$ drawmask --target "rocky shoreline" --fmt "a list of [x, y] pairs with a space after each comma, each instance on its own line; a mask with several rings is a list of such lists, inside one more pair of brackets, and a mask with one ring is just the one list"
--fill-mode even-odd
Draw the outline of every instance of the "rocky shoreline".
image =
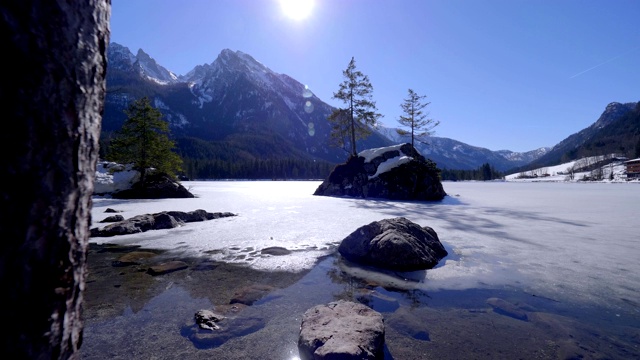
[[[352, 277], [340, 269], [341, 258], [330, 256], [321, 260], [312, 270], [299, 273], [255, 271], [248, 267], [212, 261], [206, 258], [184, 258], [170, 252], [136, 247], [91, 244], [89, 254], [89, 273], [85, 295], [84, 317], [85, 321], [84, 341], [81, 349], [82, 359], [170, 358], [194, 358], [259, 359], [270, 358], [293, 359], [297, 356], [297, 344], [302, 316], [306, 310], [314, 306], [336, 300], [356, 301], [368, 305], [383, 314], [386, 328], [384, 359], [466, 358], [622, 358], [640, 354], [640, 331], [627, 328], [602, 329], [561, 314], [557, 303], [513, 289], [426, 293], [417, 290], [407, 291], [383, 287], [376, 283]], [[227, 310], [232, 319], [241, 318], [254, 319], [254, 327], [215, 339], [207, 338], [196, 341], [188, 333], [194, 324], [194, 315], [199, 309]], [[187, 266], [157, 275], [149, 271], [156, 264], [180, 262]], [[232, 304], [241, 309], [240, 315], [233, 315]]]

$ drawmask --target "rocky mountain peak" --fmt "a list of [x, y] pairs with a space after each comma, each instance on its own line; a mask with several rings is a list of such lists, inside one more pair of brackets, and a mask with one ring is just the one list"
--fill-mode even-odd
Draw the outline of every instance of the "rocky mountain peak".
[[606, 107], [604, 111], [598, 119], [592, 126], [594, 128], [599, 129], [604, 127], [610, 124], [635, 107], [635, 103], [627, 103], [623, 104], [618, 102], [610, 102]]
[[134, 56], [129, 48], [111, 41], [107, 50], [108, 67], [112, 69], [116, 69], [128, 72], [136, 72], [142, 77], [162, 85], [178, 82], [178, 78], [174, 73], [161, 66], [149, 55], [140, 48]]
[[127, 47], [112, 42], [109, 45], [107, 52], [107, 58], [109, 67], [121, 70], [129, 71], [133, 69], [132, 66], [136, 59], [136, 58]]
[[212, 64], [215, 67], [228, 72], [239, 73], [244, 73], [251, 76], [263, 77], [268, 75], [273, 76], [277, 75], [277, 74], [249, 55], [240, 51], [233, 51], [229, 49], [223, 49], [217, 58]]
[[178, 82], [178, 77], [174, 73], [161, 66], [150, 56], [141, 49], [139, 49], [136, 55], [136, 63], [139, 69], [141, 75], [142, 75], [148, 79], [156, 82], [163, 85]]
[[141, 49], [138, 49], [136, 56], [135, 56], [138, 61], [145, 62], [151, 62], [155, 63], [155, 60], [149, 55], [140, 48]]

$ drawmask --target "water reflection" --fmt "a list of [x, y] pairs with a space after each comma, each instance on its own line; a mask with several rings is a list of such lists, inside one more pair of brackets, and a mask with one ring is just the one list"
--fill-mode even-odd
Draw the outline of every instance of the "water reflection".
[[[288, 283], [278, 282], [286, 274], [249, 272], [207, 262], [205, 266], [194, 265], [191, 269], [164, 277], [153, 278], [145, 288], [151, 296], [145, 299], [142, 306], [124, 307], [117, 313], [109, 312], [107, 316], [95, 315], [113, 299], [105, 292], [102, 299], [91, 299], [89, 313], [93, 314], [86, 323], [82, 353], [85, 359], [180, 358], [206, 357], [230, 359], [298, 359], [297, 342], [302, 314], [313, 306], [341, 299], [363, 303], [382, 313], [385, 320], [385, 359], [420, 358], [427, 353], [432, 357], [455, 358], [538, 358], [577, 357], [628, 358], [639, 356], [638, 343], [640, 332], [638, 319], [598, 321], [598, 317], [604, 317], [607, 309], [577, 308], [563, 299], [550, 299], [534, 296], [523, 288], [509, 287], [461, 290], [425, 290], [419, 287], [426, 279], [425, 272], [400, 273], [379, 271], [352, 265], [334, 254], [323, 259], [309, 272], [293, 276]], [[237, 330], [214, 336], [194, 328], [194, 313], [201, 309], [216, 309], [215, 303], [226, 297], [212, 293], [239, 286], [237, 273], [245, 274], [249, 282], [275, 286], [271, 293], [231, 319], [245, 319], [232, 326]], [[516, 311], [526, 312], [527, 321], [519, 320], [507, 315]], [[115, 272], [110, 276], [117, 278], [123, 269], [109, 266], [102, 270]], [[134, 287], [126, 287], [129, 292], [135, 291]]]

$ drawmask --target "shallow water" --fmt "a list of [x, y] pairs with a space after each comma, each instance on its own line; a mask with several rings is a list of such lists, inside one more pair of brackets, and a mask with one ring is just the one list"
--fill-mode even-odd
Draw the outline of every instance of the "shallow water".
[[[521, 289], [512, 287], [457, 290], [439, 290], [428, 292], [417, 289], [409, 290], [412, 280], [406, 281], [402, 290], [386, 284], [352, 276], [344, 270], [355, 265], [345, 263], [338, 256], [329, 256], [287, 286], [276, 289], [238, 314], [238, 318], [260, 318], [264, 322], [262, 327], [210, 346], [190, 340], [184, 330], [194, 328], [193, 314], [200, 309], [215, 309], [226, 300], [214, 293], [208, 295], [200, 289], [217, 280], [230, 289], [238, 286], [232, 277], [218, 278], [215, 266], [202, 270], [195, 266], [183, 271], [147, 279], [147, 289], [141, 299], [124, 299], [121, 310], [110, 314], [100, 313], [99, 298], [106, 295], [94, 288], [88, 293], [92, 306], [88, 307], [82, 354], [83, 359], [107, 359], [152, 358], [297, 359], [297, 340], [302, 314], [311, 307], [340, 299], [364, 302], [384, 315], [386, 327], [386, 359], [455, 358], [562, 358], [566, 357], [601, 358], [630, 358], [640, 355], [639, 317], [617, 316], [611, 309], [595, 307], [579, 307], [566, 301], [536, 296]], [[527, 317], [523, 320], [512, 313], [510, 308], [493, 308], [487, 301], [492, 298], [498, 298], [517, 307]], [[252, 274], [243, 274], [261, 284], [272, 284], [274, 280]], [[134, 269], [116, 269], [110, 277], [117, 277], [116, 272], [139, 271]], [[109, 293], [118, 290], [105, 287], [103, 291]], [[101, 286], [98, 280], [88, 286]], [[129, 288], [141, 288], [139, 282]]]
[[[627, 358], [640, 356], [640, 290], [639, 239], [633, 227], [640, 212], [640, 187], [635, 184], [560, 184], [444, 183], [449, 196], [441, 203], [399, 202], [318, 197], [310, 196], [318, 182], [192, 182], [192, 189], [199, 199], [134, 202], [96, 199], [93, 216], [99, 221], [106, 207], [119, 208], [125, 217], [164, 210], [233, 211], [240, 216], [137, 235], [98, 240], [161, 249], [172, 258], [192, 257], [211, 264], [239, 263], [242, 267], [200, 266], [154, 278], [144, 273], [144, 263], [136, 268], [113, 268], [108, 258], [93, 271], [95, 278], [87, 286], [88, 303], [83, 358], [164, 358], [187, 357], [295, 359], [297, 337], [302, 313], [312, 306], [342, 298], [365, 302], [383, 313], [387, 325], [386, 358], [409, 359], [444, 357], [449, 358]], [[435, 229], [450, 255], [431, 271], [408, 273], [384, 273], [354, 266], [332, 255], [316, 263], [321, 257], [333, 253], [338, 242], [356, 228], [371, 221], [400, 215]], [[279, 289], [241, 313], [245, 317], [259, 317], [265, 321], [261, 330], [233, 338], [213, 348], [200, 349], [184, 335], [183, 327], [192, 322], [194, 311], [226, 303], [244, 275], [246, 282], [274, 285]], [[295, 251], [291, 255], [275, 256], [261, 254], [261, 249], [278, 245]], [[137, 279], [130, 284], [111, 284], [115, 278]], [[503, 307], [493, 308], [491, 298], [501, 298]]]

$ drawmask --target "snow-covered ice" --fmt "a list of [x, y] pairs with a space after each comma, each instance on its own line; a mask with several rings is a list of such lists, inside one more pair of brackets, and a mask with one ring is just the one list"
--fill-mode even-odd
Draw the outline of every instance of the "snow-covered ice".
[[[400, 216], [434, 229], [450, 254], [434, 269], [418, 274], [421, 281], [409, 285], [429, 290], [516, 286], [539, 296], [568, 298], [572, 301], [618, 307], [637, 312], [640, 284], [640, 239], [637, 228], [637, 220], [640, 214], [640, 188], [639, 184], [590, 183], [444, 182], [444, 188], [449, 195], [441, 202], [403, 202], [383, 200], [325, 197], [311, 195], [321, 182], [313, 181], [190, 181], [182, 184], [198, 197], [194, 199], [126, 200], [94, 197], [93, 226], [105, 226], [97, 222], [108, 216], [104, 212], [107, 207], [122, 211], [124, 217], [170, 210], [189, 211], [198, 209], [233, 212], [239, 216], [185, 225], [179, 228], [108, 238], [91, 238], [92, 243], [136, 244], [151, 248], [167, 249], [191, 255], [198, 254], [222, 261], [242, 263], [258, 269], [297, 271], [311, 268], [321, 256], [331, 253], [343, 238], [362, 225], [381, 219]], [[254, 253], [274, 245], [294, 251], [287, 256], [261, 256]]]

